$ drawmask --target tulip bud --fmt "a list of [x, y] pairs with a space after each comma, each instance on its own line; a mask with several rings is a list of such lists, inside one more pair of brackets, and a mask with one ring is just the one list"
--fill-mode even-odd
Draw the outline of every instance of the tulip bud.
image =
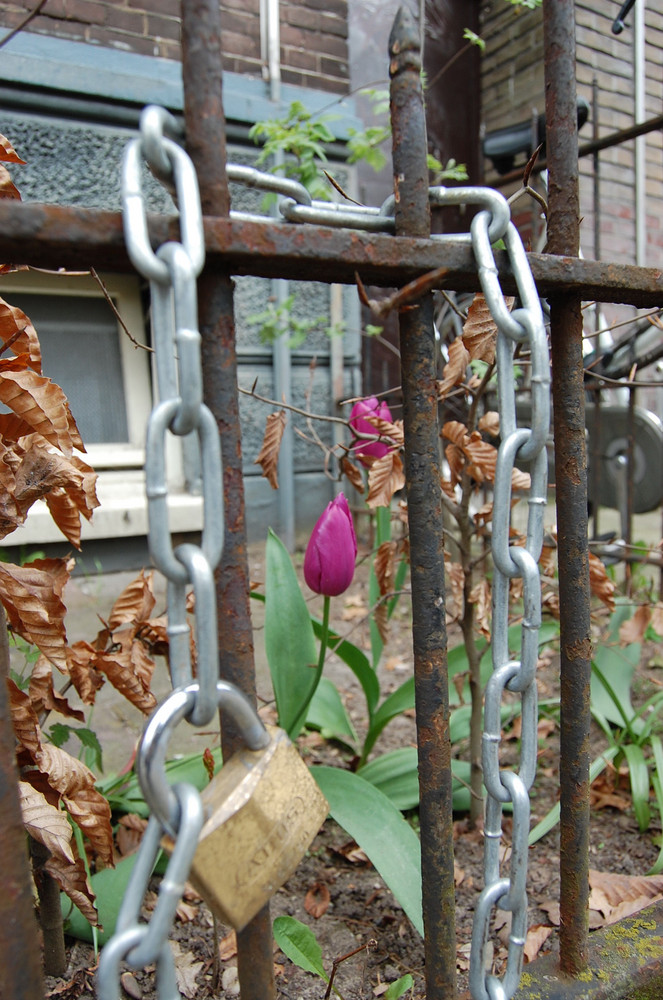
[[[359, 401], [353, 406], [349, 421], [351, 428], [358, 433], [375, 435], [379, 433], [375, 426], [365, 417], [369, 416], [391, 422], [392, 418], [389, 408], [385, 402], [379, 402], [377, 398], [373, 396]], [[353, 453], [365, 464], [371, 464], [370, 459], [379, 459], [388, 453], [390, 449], [386, 443], [381, 441], [368, 441], [361, 439], [352, 448]]]
[[304, 578], [310, 589], [327, 597], [336, 596], [344, 592], [350, 585], [353, 579], [357, 549], [357, 542], [351, 513], [345, 495], [341, 493], [329, 503], [313, 529], [306, 551], [304, 561]]

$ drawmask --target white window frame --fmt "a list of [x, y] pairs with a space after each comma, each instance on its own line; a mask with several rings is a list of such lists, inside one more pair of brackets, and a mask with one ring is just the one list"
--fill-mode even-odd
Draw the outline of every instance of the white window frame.
[[[147, 534], [147, 508], [145, 492], [145, 438], [148, 419], [152, 407], [151, 354], [146, 350], [147, 336], [141, 303], [138, 277], [127, 275], [105, 274], [100, 277], [125, 325], [140, 346], [134, 346], [121, 324], [117, 323], [129, 442], [105, 443], [85, 442], [86, 452], [82, 457], [98, 474], [97, 493], [101, 506], [96, 509], [90, 522], [82, 520], [82, 540], [140, 536]], [[0, 295], [11, 305], [13, 293], [75, 296], [79, 298], [104, 298], [103, 290], [91, 276], [75, 276], [30, 270], [0, 276]], [[171, 532], [199, 531], [202, 521], [202, 498], [183, 493], [183, 474], [180, 442], [167, 435], [168, 502]], [[52, 519], [45, 502], [37, 501], [31, 509], [25, 522], [0, 542], [4, 546], [45, 544], [66, 541]]]

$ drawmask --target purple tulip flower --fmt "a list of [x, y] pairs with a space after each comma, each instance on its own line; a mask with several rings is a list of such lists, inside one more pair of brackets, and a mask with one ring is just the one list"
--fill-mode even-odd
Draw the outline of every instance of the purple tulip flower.
[[[385, 402], [379, 402], [375, 396], [358, 401], [352, 408], [349, 421], [350, 427], [356, 432], [375, 436], [379, 433], [375, 426], [366, 418], [367, 416], [376, 417], [386, 421], [392, 422], [392, 417], [389, 408]], [[353, 452], [364, 464], [371, 464], [370, 459], [377, 459], [381, 458], [390, 451], [389, 445], [381, 441], [369, 441], [361, 439], [351, 447]], [[369, 459], [366, 463], [364, 459]]]
[[345, 495], [341, 493], [329, 503], [314, 527], [306, 550], [303, 567], [305, 580], [310, 589], [327, 597], [337, 596], [345, 591], [350, 585], [353, 579], [357, 549], [357, 542], [351, 513]]

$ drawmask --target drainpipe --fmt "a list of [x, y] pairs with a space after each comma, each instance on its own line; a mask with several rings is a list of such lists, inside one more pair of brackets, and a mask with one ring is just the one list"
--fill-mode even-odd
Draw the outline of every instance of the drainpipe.
[[[294, 437], [291, 421], [287, 421], [281, 444], [278, 469], [279, 485], [277, 500], [281, 540], [289, 551], [294, 551], [295, 541]], [[269, 82], [270, 96], [275, 112], [280, 111], [281, 95], [280, 39], [280, 23], [279, 0], [261, 0], [260, 9], [261, 51], [263, 67], [263, 77]], [[274, 343], [272, 353], [274, 380], [274, 399], [288, 402], [292, 401], [291, 355], [286, 336], [282, 336]], [[273, 279], [271, 283], [271, 293], [277, 307], [284, 303], [289, 293], [289, 282], [284, 279]], [[283, 162], [283, 153], [276, 156], [276, 163]], [[278, 206], [275, 211], [278, 216]]]
[[[646, 180], [646, 136], [642, 135], [635, 139], [635, 179], [634, 177], [636, 265], [646, 266], [646, 218], [645, 214]], [[645, 0], [642, 0], [634, 6], [634, 55], [635, 101], [634, 116], [636, 125], [645, 121]]]

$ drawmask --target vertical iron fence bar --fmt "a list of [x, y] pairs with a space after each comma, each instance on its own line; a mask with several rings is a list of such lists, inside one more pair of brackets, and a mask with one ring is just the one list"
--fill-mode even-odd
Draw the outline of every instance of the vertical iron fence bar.
[[[249, 585], [239, 412], [232, 280], [228, 273], [207, 267], [199, 279], [199, 325], [203, 341], [202, 357], [204, 398], [216, 418], [220, 434], [224, 467], [225, 536], [223, 553], [216, 576], [219, 660], [219, 676], [238, 685], [255, 702], [256, 694], [252, 631], [249, 604]], [[225, 120], [222, 101], [221, 19], [219, 0], [182, 0], [182, 64], [187, 148], [198, 173], [203, 215], [228, 216], [230, 200], [226, 173]], [[238, 969], [242, 1000], [268, 1000], [275, 996], [271, 922], [268, 904], [238, 936]], [[222, 734], [223, 755], [228, 757], [242, 741], [236, 729], [225, 719]]]
[[[400, 314], [401, 369], [405, 436], [405, 467], [409, 520], [413, 617], [413, 637], [420, 795], [423, 908], [425, 936], [426, 992], [428, 1000], [447, 1000], [455, 994], [456, 960], [453, 861], [452, 798], [444, 576], [444, 548], [435, 369], [435, 348], [432, 295], [427, 294], [418, 301], [416, 308]], [[421, 59], [417, 26], [408, 10], [402, 6], [397, 13], [389, 40], [396, 235], [428, 236], [430, 232], [426, 130], [420, 77]]]
[[39, 932], [35, 915], [26, 845], [26, 833], [21, 814], [17, 789], [18, 776], [15, 764], [16, 739], [12, 725], [10, 709], [6, 686], [10, 666], [7, 626], [4, 610], [0, 604], [0, 817], [0, 857], [3, 863], [3, 882], [0, 897], [0, 962], [1, 994], [16, 1000], [43, 1000], [44, 990]]
[[[560, 759], [561, 807], [560, 842], [560, 962], [562, 971], [574, 976], [586, 968], [588, 942], [589, 750], [591, 653], [587, 502], [587, 480], [582, 345], [582, 321], [579, 297], [567, 295], [551, 298], [551, 332], [561, 634], [561, 748]], [[577, 257], [579, 246], [578, 150], [575, 76], [575, 5], [573, 0], [543, 0], [547, 142], [549, 181], [548, 252]]]

